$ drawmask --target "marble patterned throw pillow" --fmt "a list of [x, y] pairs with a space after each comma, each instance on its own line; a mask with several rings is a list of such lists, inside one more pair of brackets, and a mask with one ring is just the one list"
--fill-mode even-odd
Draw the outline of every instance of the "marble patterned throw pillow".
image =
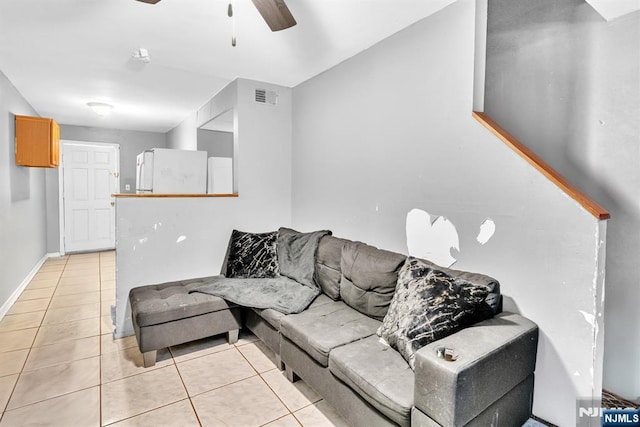
[[470, 324], [492, 317], [493, 313], [485, 301], [489, 289], [484, 286], [478, 286], [459, 278], [455, 278], [418, 259], [409, 257], [399, 272], [396, 289], [388, 311], [377, 333], [392, 347], [399, 351], [414, 370], [415, 352], [425, 345], [449, 335]]
[[233, 230], [228, 250], [227, 266], [225, 274], [226, 278], [270, 278], [278, 276], [279, 272], [276, 249], [277, 232], [259, 233], [250, 233]]

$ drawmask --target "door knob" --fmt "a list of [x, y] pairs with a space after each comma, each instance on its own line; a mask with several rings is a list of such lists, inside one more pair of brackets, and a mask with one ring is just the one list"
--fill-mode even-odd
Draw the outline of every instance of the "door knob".
[[110, 203], [111, 206], [115, 206], [115, 202], [113, 201], [111, 202]]

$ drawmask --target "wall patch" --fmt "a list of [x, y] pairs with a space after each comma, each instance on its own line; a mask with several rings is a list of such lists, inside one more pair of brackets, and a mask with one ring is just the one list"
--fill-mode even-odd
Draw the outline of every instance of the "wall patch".
[[480, 225], [480, 230], [476, 240], [482, 245], [486, 244], [492, 237], [494, 235], [496, 228], [494, 221], [488, 218]]
[[451, 254], [451, 249], [459, 250], [459, 237], [455, 226], [446, 218], [441, 216], [433, 217], [428, 213], [420, 209], [413, 209], [407, 214], [406, 223], [407, 246], [409, 254], [412, 256], [423, 258], [442, 266], [449, 267], [457, 261]]

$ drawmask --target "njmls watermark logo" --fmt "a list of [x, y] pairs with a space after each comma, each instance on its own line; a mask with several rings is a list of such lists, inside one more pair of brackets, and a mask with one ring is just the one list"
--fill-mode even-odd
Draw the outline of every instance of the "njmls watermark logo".
[[640, 408], [602, 408], [599, 402], [595, 402], [590, 399], [581, 399], [577, 401], [576, 427], [640, 427]]

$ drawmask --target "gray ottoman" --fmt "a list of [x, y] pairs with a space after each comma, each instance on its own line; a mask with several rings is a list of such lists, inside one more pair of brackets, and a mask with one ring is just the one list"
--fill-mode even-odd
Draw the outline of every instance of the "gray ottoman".
[[131, 289], [129, 295], [134, 329], [140, 351], [143, 353], [145, 368], [155, 364], [157, 350], [226, 332], [229, 344], [237, 342], [239, 330], [242, 326], [241, 315], [241, 308], [218, 297], [197, 293], [189, 293], [190, 289], [202, 283], [206, 278], [197, 279], [144, 286]]

